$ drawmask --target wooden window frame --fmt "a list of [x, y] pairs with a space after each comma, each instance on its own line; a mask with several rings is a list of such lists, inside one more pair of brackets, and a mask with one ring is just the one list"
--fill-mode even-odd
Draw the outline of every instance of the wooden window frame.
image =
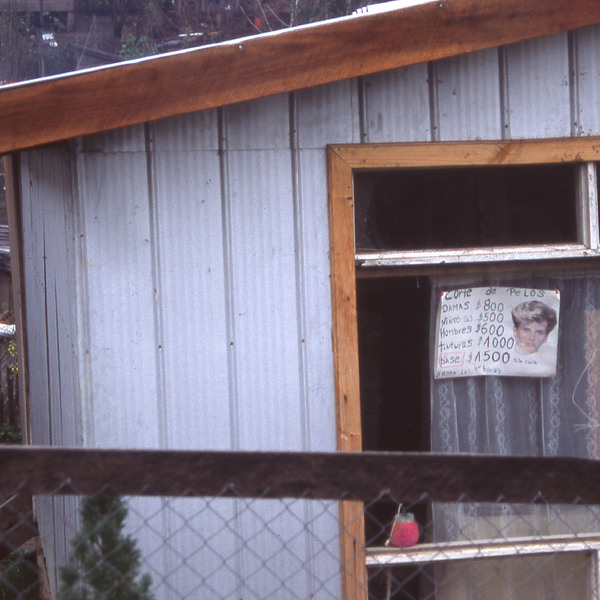
[[[369, 266], [394, 268], [452, 262], [471, 263], [494, 261], [537, 260], [551, 258], [567, 259], [600, 256], [597, 201], [594, 192], [586, 189], [577, 196], [593, 195], [592, 202], [581, 202], [578, 208], [578, 243], [558, 246], [532, 247], [515, 247], [499, 252], [495, 249], [477, 249], [471, 252], [393, 252], [355, 255], [355, 248], [353, 175], [355, 171], [392, 169], [407, 167], [428, 167], [539, 164], [569, 162], [582, 164], [600, 161], [600, 137], [535, 140], [328, 145], [327, 152], [329, 199], [331, 283], [332, 287], [332, 341], [333, 345], [337, 423], [337, 445], [339, 451], [352, 452], [362, 451], [356, 291], [356, 263], [366, 272]], [[341, 502], [340, 509], [342, 581], [343, 598], [367, 598], [367, 585], [363, 506], [356, 502]], [[595, 168], [581, 170], [580, 185], [590, 187], [595, 177]]]

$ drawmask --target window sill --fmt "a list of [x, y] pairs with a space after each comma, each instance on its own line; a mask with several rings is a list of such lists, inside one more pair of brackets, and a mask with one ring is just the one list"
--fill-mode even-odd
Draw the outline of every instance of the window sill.
[[382, 251], [360, 251], [355, 254], [356, 265], [362, 268], [411, 266], [424, 265], [456, 264], [467, 263], [540, 260], [553, 259], [586, 258], [600, 256], [600, 248], [591, 248], [581, 244], [565, 244], [563, 245], [554, 245], [499, 247], [468, 248], [459, 250], [444, 249], [438, 250]]
[[584, 534], [576, 536], [544, 536], [532, 538], [517, 538], [497, 540], [486, 540], [467, 542], [424, 543], [408, 548], [372, 547], [365, 550], [367, 567], [377, 567], [423, 563], [442, 562], [483, 558], [506, 557], [523, 555], [546, 554], [561, 552], [592, 552], [596, 553], [600, 551], [600, 534]]

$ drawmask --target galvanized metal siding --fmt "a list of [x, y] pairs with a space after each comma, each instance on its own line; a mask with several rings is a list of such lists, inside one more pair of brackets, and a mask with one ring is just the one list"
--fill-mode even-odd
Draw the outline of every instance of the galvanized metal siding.
[[363, 88], [361, 112], [364, 116], [362, 138], [365, 142], [372, 143], [412, 141], [429, 141], [433, 135], [431, 129], [432, 125], [430, 109], [428, 65], [422, 64], [382, 73], [365, 78]]
[[[22, 154], [23, 231], [29, 357], [32, 441], [38, 443], [133, 447], [336, 450], [336, 435], [329, 277], [326, 148], [328, 143], [490, 139], [600, 134], [598, 35], [597, 27], [348, 81], [85, 138], [72, 148], [47, 148]], [[225, 516], [246, 539], [254, 539], [258, 556], [271, 556], [277, 572], [288, 578], [300, 595], [340, 596], [335, 553], [324, 552], [318, 539], [336, 539], [337, 509], [323, 510], [305, 502], [294, 503], [282, 517], [271, 502], [256, 503], [251, 517], [236, 501], [215, 502], [213, 516], [198, 515], [195, 501], [179, 500], [175, 512], [161, 513], [159, 499], [132, 502], [131, 531], [147, 519], [185, 553], [196, 541], [181, 530], [182, 519], [190, 519], [207, 535], [217, 534]], [[165, 574], [164, 585], [182, 596], [193, 593], [193, 572], [206, 573], [208, 583], [234, 597], [251, 594], [255, 558], [241, 551], [232, 535], [222, 531], [214, 543], [228, 556], [236, 556], [234, 574], [218, 562], [189, 562], [189, 571], [177, 568], [179, 556], [160, 548], [160, 536], [142, 534], [141, 543], [153, 569]], [[54, 548], [53, 556], [64, 556], [67, 537], [53, 536], [52, 529], [75, 514], [62, 506], [39, 505], [45, 542]], [[273, 519], [284, 533], [283, 538], [256, 537], [256, 514]], [[299, 571], [285, 561], [281, 543], [287, 543], [311, 568]], [[273, 591], [278, 582], [261, 571], [260, 586]], [[298, 526], [310, 522], [310, 532]]]
[[155, 280], [155, 311], [153, 317], [156, 329], [156, 395], [159, 443], [161, 447], [231, 449], [233, 412], [229, 391], [229, 381], [227, 321], [227, 299], [224, 256], [226, 252], [223, 225], [218, 131], [216, 110], [152, 124], [149, 128], [152, 190], [151, 194]]
[[571, 83], [573, 108], [572, 112], [573, 124], [573, 134], [578, 135], [597, 135], [600, 131], [600, 27], [591, 27], [583, 29], [571, 34], [574, 60], [571, 67], [572, 71], [572, 78]]
[[498, 50], [493, 49], [445, 60], [430, 66], [432, 119], [434, 124], [435, 139], [449, 141], [471, 139], [497, 139], [503, 137], [502, 127], [499, 61]]
[[89, 324], [89, 336], [81, 350], [88, 359], [88, 373], [92, 388], [87, 391], [85, 421], [86, 445], [97, 446], [158, 447], [159, 437], [156, 400], [156, 355], [154, 311], [155, 295], [152, 239], [147, 169], [143, 128], [137, 127], [106, 135], [84, 139], [79, 153], [78, 172], [80, 183], [79, 207], [81, 218], [82, 259], [85, 271], [87, 297], [81, 299], [88, 314], [84, 318]]
[[[299, 148], [291, 148], [293, 101], [286, 95], [213, 112], [190, 116], [81, 140], [77, 160], [80, 233], [85, 294], [79, 299], [90, 329], [82, 332], [82, 371], [86, 373], [85, 431], [88, 444], [188, 448], [335, 449], [336, 432], [331, 349], [328, 238], [324, 141], [319, 143], [320, 177], [298, 177]], [[215, 555], [212, 562], [202, 555], [181, 568], [179, 554], [156, 548], [156, 537], [138, 534], [143, 550], [149, 549], [151, 569], [166, 574], [163, 585], [183, 595], [192, 591], [198, 572], [236, 596], [253, 587], [276, 590], [280, 579], [267, 573], [279, 573], [308, 595], [320, 588], [320, 572], [334, 598], [340, 593], [336, 555], [315, 559], [322, 549], [315, 540], [337, 536], [337, 517], [305, 502], [297, 503], [282, 515], [277, 503], [258, 503], [250, 513], [232, 501], [213, 502], [209, 513], [199, 515], [196, 501], [181, 500], [159, 520], [154, 501], [132, 501], [131, 530], [148, 519], [183, 550], [196, 542], [181, 530], [181, 518], [203, 533], [210, 531], [214, 545], [225, 555], [237, 555], [236, 576]], [[258, 567], [252, 553], [242, 552], [230, 529], [222, 529], [223, 519], [230, 519], [244, 539], [255, 539], [256, 556], [270, 556], [270, 572]], [[257, 514], [283, 534], [276, 538], [257, 534]], [[290, 561], [292, 554], [315, 566], [312, 574]], [[323, 251], [316, 253], [305, 251], [307, 234]], [[310, 183], [308, 199], [302, 189], [301, 180]], [[307, 534], [301, 522], [310, 522], [313, 535]], [[309, 202], [318, 212], [307, 211], [302, 202]], [[345, 97], [345, 86], [331, 96]], [[308, 127], [302, 124], [293, 143]]]
[[[310, 182], [319, 185], [318, 193], [307, 198], [299, 165], [301, 160], [298, 142], [303, 132], [314, 133], [314, 119], [306, 128], [297, 115], [295, 100], [286, 94], [261, 101], [228, 108], [223, 111], [223, 138], [227, 236], [230, 242], [228, 269], [232, 295], [229, 315], [231, 364], [236, 368], [235, 390], [238, 408], [237, 428], [239, 448], [335, 449], [335, 405], [331, 396], [333, 365], [331, 352], [329, 268], [327, 256], [328, 227], [327, 222], [326, 183], [324, 175]], [[338, 597], [340, 586], [335, 554], [324, 557], [318, 541], [324, 534], [335, 538], [337, 531], [336, 519], [325, 513], [306, 502], [295, 502], [283, 514], [277, 502], [253, 503], [252, 513], [240, 512], [236, 524], [252, 550], [239, 554], [240, 596], [252, 596], [255, 589], [276, 595], [281, 577], [303, 597], [329, 592], [331, 597]], [[305, 236], [316, 229], [313, 235], [318, 246], [309, 251]], [[262, 519], [279, 533], [276, 537], [259, 528]], [[344, 93], [323, 91], [327, 97], [345, 101]], [[320, 143], [321, 173], [325, 172], [324, 149]], [[318, 206], [318, 211], [306, 213], [305, 202]], [[303, 533], [300, 523], [309, 523], [310, 534]], [[269, 559], [269, 571], [260, 567], [263, 558]], [[317, 294], [319, 305], [309, 310], [313, 303], [312, 294]], [[304, 568], [300, 568], [294, 557], [303, 557]], [[320, 105], [331, 111], [331, 103], [325, 102]], [[311, 430], [318, 420], [319, 431]], [[321, 581], [329, 581], [325, 590]]]
[[74, 273], [71, 178], [70, 160], [67, 152], [56, 148], [48, 151], [35, 150], [21, 155], [21, 167], [24, 174], [23, 199], [23, 237], [25, 244], [23, 249], [25, 268], [26, 315], [29, 352], [29, 388], [31, 400], [31, 435], [40, 443], [78, 444], [79, 440], [79, 412], [76, 400], [77, 385], [76, 350], [76, 323], [73, 300], [76, 284]]
[[[72, 446], [81, 445], [81, 437], [77, 353], [77, 322], [74, 300], [76, 296], [75, 249], [73, 226], [72, 174], [69, 153], [63, 148], [50, 148], [23, 153], [20, 160], [22, 176], [22, 210], [24, 281], [26, 297], [25, 309], [29, 381], [29, 438], [33, 443]], [[56, 585], [57, 575], [56, 568], [65, 558], [69, 549], [69, 541], [76, 530], [75, 500], [71, 498], [46, 498], [37, 498], [36, 511], [41, 537], [46, 547], [53, 550], [47, 554], [48, 573], [52, 584]]]
[[595, 26], [567, 34], [561, 34], [452, 58], [437, 62], [384, 73], [365, 78], [363, 102], [364, 128], [362, 139], [371, 143], [413, 141], [540, 138], [562, 137], [573, 135], [598, 135], [600, 131], [598, 104], [599, 98], [599, 65], [598, 54], [600, 29]]
[[[304, 90], [292, 96], [290, 104], [293, 186], [296, 228], [298, 309], [297, 319], [300, 342], [300, 381], [302, 392], [306, 397], [306, 450], [336, 450], [337, 437], [330, 434], [336, 431], [335, 403], [333, 395], [333, 357], [331, 349], [331, 303], [328, 212], [327, 191], [326, 145], [333, 140], [360, 142], [359, 91], [356, 81], [346, 81], [335, 84]], [[307, 526], [310, 533], [306, 539], [307, 547], [294, 549], [306, 558], [305, 577], [310, 573], [310, 578], [307, 582], [310, 597], [338, 598], [341, 586], [339, 571], [336, 567], [338, 548], [325, 548], [322, 540], [335, 540], [339, 534], [339, 512], [336, 503], [297, 503], [290, 507]], [[303, 539], [297, 536], [296, 546]], [[299, 534], [296, 523], [293, 530]]]
[[[291, 99], [286, 95], [224, 109], [221, 119], [216, 112], [202, 113], [82, 140], [78, 154], [79, 205], [84, 285], [80, 304], [90, 328], [82, 331], [82, 369], [86, 375], [84, 418], [87, 444], [191, 448], [334, 449], [336, 436], [330, 331], [328, 240], [324, 143], [319, 141], [319, 178], [298, 174], [300, 149], [291, 149]], [[310, 185], [311, 208], [307, 213], [303, 202], [305, 185]], [[306, 252], [307, 234], [323, 252]], [[297, 131], [313, 131], [312, 120]], [[319, 425], [319, 435], [310, 434], [311, 427]]]
[[[55, 410], [37, 408], [31, 419], [36, 441], [82, 440], [88, 444], [169, 447], [334, 449], [335, 438], [331, 347], [325, 147], [327, 143], [531, 137], [598, 133], [598, 27], [570, 33], [299, 92], [113, 132], [80, 140], [74, 156], [65, 150], [47, 149], [23, 154], [24, 228], [30, 359], [39, 366], [31, 372], [32, 390], [46, 390], [57, 372], [63, 381], [75, 381], [83, 397], [83, 429], [78, 431], [71, 411], [58, 418]], [[53, 189], [60, 189], [62, 225], [49, 222], [48, 201]], [[51, 268], [70, 281], [56, 285], [56, 298], [44, 291]], [[56, 311], [72, 311], [59, 316], [61, 321], [79, 323], [77, 328], [60, 329]], [[75, 267], [60, 271], [67, 255]], [[64, 238], [70, 240], [68, 248], [53, 247]], [[55, 341], [60, 332], [69, 330], [69, 339]], [[66, 297], [76, 297], [75, 308], [71, 309]], [[51, 431], [66, 430], [53, 439]]]
[[289, 132], [289, 107], [287, 95], [279, 95], [260, 102], [247, 103], [227, 108], [224, 112], [227, 185], [226, 201], [228, 205], [227, 226], [230, 245], [228, 268], [232, 296], [229, 316], [231, 331], [230, 347], [236, 372], [236, 396], [237, 404], [236, 443], [239, 448], [281, 449], [306, 448], [305, 398], [300, 396], [299, 375], [299, 344], [297, 321], [296, 254]]
[[507, 106], [509, 133], [512, 138], [541, 138], [569, 136], [571, 131], [569, 80], [569, 46], [567, 33], [508, 46], [506, 50], [507, 76], [506, 82], [508, 102]]
[[326, 144], [334, 142], [360, 142], [360, 115], [359, 90], [356, 79], [330, 85], [307, 89], [294, 95], [291, 106], [294, 191], [296, 219], [297, 276], [299, 293], [298, 316], [302, 365], [301, 375], [303, 392], [307, 398], [307, 450], [336, 450], [337, 438], [331, 435], [335, 428], [335, 404], [333, 396], [333, 359], [331, 341], [331, 300], [329, 250], [329, 227], [328, 222]]

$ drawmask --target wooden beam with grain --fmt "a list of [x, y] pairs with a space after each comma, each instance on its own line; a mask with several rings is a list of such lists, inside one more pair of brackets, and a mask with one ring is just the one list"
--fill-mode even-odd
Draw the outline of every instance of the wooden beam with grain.
[[600, 3], [594, 0], [440, 0], [399, 10], [338, 19], [127, 63], [0, 88], [0, 154], [97, 132], [304, 88], [493, 47], [600, 23]]
[[464, 141], [388, 143], [384, 144], [331, 144], [329, 150], [337, 155], [352, 169], [360, 170], [373, 169], [390, 169], [408, 167], [480, 166], [507, 165], [542, 164], [572, 162], [600, 162], [600, 136], [587, 136], [585, 137], [482, 141]]
[[[354, 208], [351, 169], [338, 153], [329, 150], [328, 155], [329, 206], [331, 276], [333, 313], [332, 342], [334, 359], [337, 435], [337, 447], [339, 451], [356, 452], [362, 450], [358, 349], [357, 312], [354, 255]], [[343, 598], [363, 598], [366, 587], [366, 573], [363, 553], [364, 541], [364, 509], [360, 502], [345, 501], [340, 503], [340, 515], [341, 531], [340, 548], [342, 564], [346, 565], [342, 575]]]
[[578, 458], [366, 452], [250, 452], [151, 450], [125, 450], [2, 446], [0, 450], [0, 492], [5, 498], [25, 489], [42, 495], [91, 494], [104, 491], [121, 495], [168, 496], [345, 499], [369, 502], [383, 492], [406, 502], [416, 501], [424, 497], [437, 502], [531, 502], [600, 504], [600, 461]]

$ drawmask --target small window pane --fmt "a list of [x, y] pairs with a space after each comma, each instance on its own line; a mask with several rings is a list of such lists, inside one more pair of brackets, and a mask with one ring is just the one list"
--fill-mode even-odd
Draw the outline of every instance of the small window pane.
[[413, 168], [385, 171], [355, 173], [356, 250], [405, 250], [577, 243], [576, 192], [576, 178], [578, 166], [574, 164], [493, 166], [436, 168]]

